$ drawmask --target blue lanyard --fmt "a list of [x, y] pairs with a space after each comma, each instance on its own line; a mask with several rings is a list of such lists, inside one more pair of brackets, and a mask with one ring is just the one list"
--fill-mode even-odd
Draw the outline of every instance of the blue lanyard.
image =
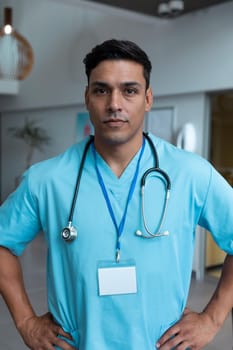
[[116, 220], [110, 200], [104, 183], [103, 178], [98, 168], [97, 163], [96, 151], [94, 145], [95, 144], [92, 144], [92, 148], [95, 161], [95, 167], [99, 183], [107, 205], [111, 218], [116, 229], [117, 234], [116, 255], [116, 261], [119, 262], [120, 260], [120, 239], [123, 232], [124, 227], [129, 203], [133, 195], [135, 188], [139, 171], [139, 167], [142, 156], [144, 151], [145, 145], [145, 140], [144, 138], [137, 164], [135, 172], [130, 186], [128, 195], [124, 212], [118, 228], [118, 226]]

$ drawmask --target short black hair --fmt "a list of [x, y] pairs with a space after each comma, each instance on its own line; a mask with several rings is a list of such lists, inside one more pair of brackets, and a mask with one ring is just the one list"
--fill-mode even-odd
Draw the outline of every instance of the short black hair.
[[143, 66], [143, 74], [146, 81], [146, 89], [148, 89], [150, 82], [150, 75], [152, 68], [151, 63], [147, 55], [138, 45], [131, 41], [125, 40], [110, 39], [103, 42], [103, 43], [96, 46], [87, 54], [83, 61], [85, 65], [85, 71], [87, 76], [88, 82], [90, 77], [91, 71], [101, 62], [105, 60], [122, 60], [120, 59], [130, 60], [140, 64]]

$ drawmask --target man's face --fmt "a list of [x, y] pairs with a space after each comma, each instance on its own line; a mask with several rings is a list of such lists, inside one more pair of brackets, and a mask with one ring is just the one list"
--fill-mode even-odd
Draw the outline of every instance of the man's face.
[[142, 137], [143, 124], [145, 112], [149, 111], [153, 102], [152, 92], [150, 88], [146, 90], [146, 82], [143, 73], [143, 67], [138, 63], [128, 60], [106, 60], [98, 64], [96, 68], [92, 70], [85, 96], [87, 108], [95, 130], [95, 141], [102, 144], [115, 145], [119, 145], [133, 139]]

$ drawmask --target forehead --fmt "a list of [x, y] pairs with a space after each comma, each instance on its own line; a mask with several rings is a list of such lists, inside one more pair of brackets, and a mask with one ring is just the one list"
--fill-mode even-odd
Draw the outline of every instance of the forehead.
[[145, 80], [143, 72], [143, 66], [136, 62], [129, 60], [123, 60], [105, 60], [99, 63], [91, 72], [89, 82], [93, 83], [97, 81], [101, 81], [109, 83], [120, 82], [127, 82], [134, 81], [139, 83], [145, 86]]

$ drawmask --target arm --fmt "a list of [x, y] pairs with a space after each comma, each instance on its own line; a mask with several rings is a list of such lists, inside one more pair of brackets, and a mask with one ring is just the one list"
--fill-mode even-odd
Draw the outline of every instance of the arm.
[[203, 349], [207, 344], [211, 342], [219, 330], [233, 307], [233, 256], [228, 255], [225, 259], [220, 280], [216, 289], [212, 297], [207, 305], [201, 313], [193, 312], [189, 310], [185, 311], [181, 320], [165, 332], [163, 336], [158, 340], [157, 347], [161, 350], [169, 350], [174, 347], [178, 350], [185, 350], [189, 348], [197, 350]]
[[206, 313], [217, 327], [218, 330], [224, 322], [228, 314], [233, 307], [233, 255], [231, 256], [227, 255], [223, 267], [221, 277], [216, 290], [213, 296], [203, 312]]
[[58, 334], [71, 340], [71, 336], [64, 332], [62, 328], [55, 324], [50, 313], [48, 313], [40, 317], [36, 316], [28, 297], [24, 287], [23, 276], [19, 259], [15, 256], [6, 248], [0, 247], [0, 291], [6, 303], [18, 330], [27, 346], [33, 350], [54, 350], [54, 344], [65, 350], [75, 350], [69, 344], [57, 337]]

